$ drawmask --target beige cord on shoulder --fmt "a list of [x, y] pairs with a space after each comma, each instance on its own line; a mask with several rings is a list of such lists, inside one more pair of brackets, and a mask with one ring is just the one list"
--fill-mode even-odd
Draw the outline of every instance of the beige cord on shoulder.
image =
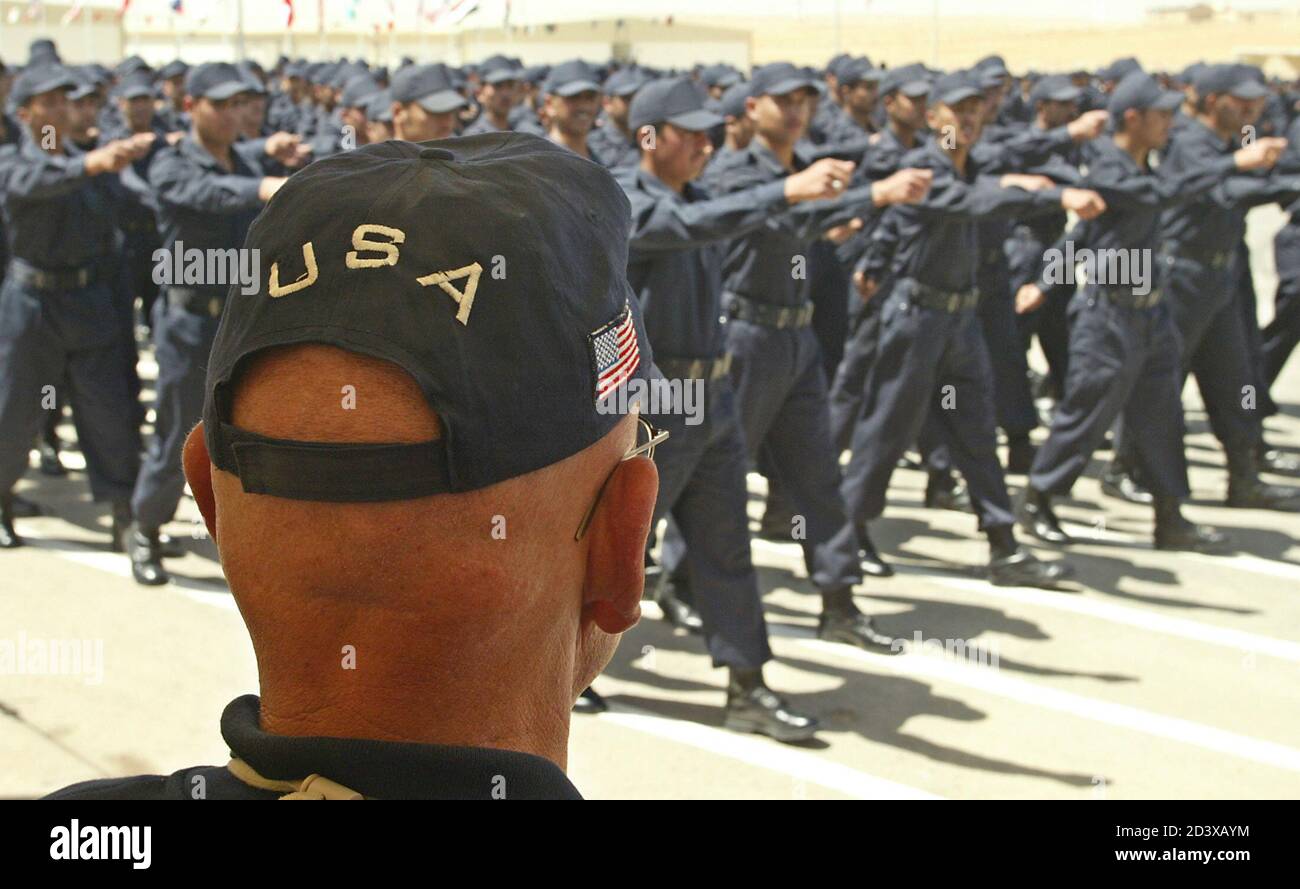
[[357, 792], [317, 774], [310, 775], [299, 781], [274, 780], [265, 778], [259, 774], [246, 762], [237, 758], [232, 758], [226, 768], [238, 779], [248, 785], [259, 789], [286, 792], [278, 799], [285, 800], [360, 800], [366, 798]]

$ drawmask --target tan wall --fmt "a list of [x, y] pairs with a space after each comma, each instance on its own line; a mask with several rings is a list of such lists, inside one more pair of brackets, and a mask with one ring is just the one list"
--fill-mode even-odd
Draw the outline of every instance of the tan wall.
[[[1132, 54], [1150, 69], [1177, 69], [1199, 59], [1228, 60], [1243, 58], [1251, 49], [1289, 50], [1300, 65], [1300, 12], [1255, 15], [1252, 21], [1173, 22], [1150, 20], [1140, 26], [1099, 26], [1095, 23], [1038, 23], [1016, 19], [948, 19], [939, 21], [937, 51], [930, 17], [888, 18], [854, 15], [842, 16], [840, 48], [892, 64], [920, 61], [948, 68], [968, 64], [990, 53], [1000, 53], [1015, 73], [1026, 69], [1061, 70], [1076, 66], [1094, 69], [1116, 58]], [[744, 26], [752, 29], [755, 61], [789, 60], [801, 64], [821, 65], [836, 52], [835, 28], [829, 16], [782, 19], [744, 18]], [[741, 19], [723, 18], [700, 19], [710, 24], [735, 26]], [[1295, 72], [1296, 68], [1273, 62], [1274, 73]]]

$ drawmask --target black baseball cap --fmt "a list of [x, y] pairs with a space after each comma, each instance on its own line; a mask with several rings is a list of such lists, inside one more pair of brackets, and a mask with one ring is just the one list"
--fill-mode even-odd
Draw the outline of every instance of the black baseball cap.
[[436, 64], [414, 65], [402, 69], [393, 76], [390, 88], [394, 100], [400, 104], [416, 103], [430, 113], [445, 113], [468, 105], [463, 95], [455, 89], [445, 65]]
[[767, 95], [784, 95], [800, 89], [816, 89], [819, 81], [801, 69], [788, 62], [774, 62], [762, 66], [755, 70], [751, 79], [751, 95], [757, 97]]
[[570, 97], [586, 91], [600, 91], [600, 76], [587, 62], [580, 60], [570, 60], [554, 66], [547, 76], [544, 87], [546, 92], [564, 97]]
[[22, 106], [35, 96], [55, 90], [73, 90], [78, 83], [72, 72], [60, 64], [47, 63], [26, 67], [15, 79], [11, 88], [9, 100], [11, 106], [15, 108]]
[[705, 108], [704, 98], [689, 78], [683, 76], [655, 81], [643, 87], [633, 99], [629, 107], [628, 120], [630, 127], [635, 131], [646, 125], [668, 123], [683, 129], [696, 132], [709, 129], [723, 123], [724, 117]]
[[638, 68], [623, 68], [613, 73], [607, 78], [602, 86], [602, 92], [606, 95], [627, 98], [637, 93], [651, 79]]
[[169, 79], [186, 75], [190, 67], [184, 62], [180, 60], [175, 60], [166, 64], [159, 70], [157, 75], [159, 79]]
[[709, 87], [721, 87], [726, 89], [740, 82], [742, 78], [739, 72], [725, 64], [716, 64], [704, 67], [700, 72], [700, 81]]
[[1044, 76], [1035, 83], [1030, 92], [1030, 103], [1036, 103], [1042, 101], [1057, 101], [1068, 102], [1077, 101], [1082, 94], [1082, 90], [1074, 85], [1069, 76], [1061, 74]]
[[478, 71], [481, 82], [488, 84], [496, 84], [508, 81], [516, 81], [522, 79], [523, 70], [505, 57], [498, 55], [485, 60], [479, 67]]
[[955, 105], [968, 98], [982, 95], [982, 88], [967, 71], [960, 70], [943, 75], [935, 81], [932, 91], [934, 101], [950, 106]]
[[1198, 96], [1202, 97], [1212, 94], [1227, 94], [1239, 99], [1250, 100], [1261, 98], [1270, 94], [1267, 86], [1254, 78], [1250, 70], [1244, 66], [1231, 64], [1205, 65], [1197, 72], [1192, 82]]
[[718, 100], [716, 108], [717, 112], [725, 117], [741, 117], [745, 112], [745, 101], [751, 94], [751, 83], [742, 81], [729, 87]]
[[186, 94], [194, 98], [205, 98], [217, 101], [226, 99], [243, 92], [248, 92], [251, 87], [233, 64], [221, 62], [199, 64], [189, 70], [185, 83]]
[[882, 96], [897, 91], [911, 97], [917, 97], [928, 94], [932, 88], [924, 67], [919, 64], [911, 64], [887, 70], [881, 82], [880, 91]]
[[1145, 110], [1149, 109], [1166, 110], [1173, 110], [1179, 107], [1184, 100], [1183, 92], [1162, 89], [1154, 77], [1140, 69], [1125, 76], [1115, 87], [1106, 107], [1113, 119], [1120, 119], [1126, 110], [1132, 109]]
[[[244, 491], [300, 500], [347, 502], [400, 500], [483, 488], [561, 461], [598, 441], [621, 420], [608, 397], [635, 379], [657, 379], [638, 301], [626, 278], [630, 206], [623, 191], [606, 169], [539, 137], [517, 132], [422, 142], [385, 141], [319, 160], [292, 176], [251, 226], [245, 247], [261, 251], [264, 288], [250, 295], [233, 286], [210, 353], [203, 415], [206, 441], [213, 464], [240, 477]], [[268, 438], [231, 425], [232, 387], [243, 361], [264, 349], [302, 343], [327, 344], [393, 362], [411, 375], [442, 422], [442, 438], [414, 444], [303, 442]], [[496, 256], [505, 257], [508, 278], [490, 274]]]
[[133, 72], [122, 78], [115, 89], [116, 95], [122, 98], [131, 99], [147, 96], [152, 97], [156, 96], [157, 92], [151, 72], [141, 70]]
[[869, 60], [864, 57], [850, 60], [841, 65], [837, 74], [838, 84], [848, 86], [865, 81], [878, 83], [882, 81], [885, 72], [871, 64]]
[[1142, 67], [1135, 57], [1124, 57], [1114, 61], [1100, 72], [1100, 79], [1107, 81], [1120, 81], [1133, 73], [1143, 71]]
[[356, 75], [346, 83], [339, 100], [339, 106], [346, 108], [365, 108], [370, 97], [382, 90], [373, 76], [368, 73]]

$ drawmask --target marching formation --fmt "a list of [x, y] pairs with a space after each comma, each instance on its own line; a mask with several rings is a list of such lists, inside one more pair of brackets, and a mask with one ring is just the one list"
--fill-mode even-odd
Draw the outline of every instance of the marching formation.
[[[1099, 71], [1012, 74], [996, 55], [958, 71], [837, 56], [821, 72], [775, 61], [745, 74], [722, 64], [670, 72], [624, 63], [529, 66], [499, 55], [463, 68], [407, 61], [390, 71], [360, 61], [168, 64], [156, 70], [135, 56], [113, 67], [63, 65], [52, 42], [36, 41], [22, 68], [0, 68], [0, 253], [0, 549], [22, 546], [21, 521], [42, 509], [14, 492], [26, 471], [64, 475], [56, 426], [70, 410], [94, 499], [112, 510], [112, 549], [124, 553], [139, 584], [164, 585], [177, 544], [164, 533], [183, 495], [182, 447], [202, 414], [208, 357], [228, 298], [268, 280], [267, 270], [240, 253], [252, 222], [294, 172], [318, 160], [389, 139], [418, 142], [512, 131], [543, 137], [611, 171], [631, 204], [626, 278], [639, 303], [658, 371], [695, 395], [698, 413], [671, 402], [648, 412], [660, 481], [646, 591], [673, 624], [703, 636], [714, 665], [728, 668], [725, 725], [791, 742], [811, 739], [819, 723], [765, 684], [762, 667], [772, 656], [751, 545], [746, 475], [755, 469], [769, 480], [762, 536], [798, 543], [822, 603], [819, 638], [893, 655], [905, 646], [856, 607], [864, 580], [894, 573], [872, 542], [896, 467], [914, 451], [928, 475], [925, 507], [970, 512], [989, 543], [988, 582], [1063, 590], [1077, 580], [1067, 556], [1039, 557], [1026, 542], [1068, 548], [1072, 537], [1053, 511], [1102, 448], [1114, 453], [1101, 482], [1106, 495], [1151, 506], [1154, 547], [1228, 554], [1229, 538], [1182, 515], [1188, 488], [1181, 389], [1193, 374], [1226, 460], [1225, 504], [1250, 509], [1300, 509], [1300, 488], [1266, 482], [1260, 473], [1300, 473], [1300, 462], [1264, 440], [1270, 388], [1300, 338], [1300, 91], [1239, 63], [1194, 64], [1179, 73], [1151, 72], [1124, 58]], [[1292, 214], [1275, 241], [1275, 321], [1260, 330], [1244, 235], [1247, 210], [1274, 202]], [[149, 339], [158, 365], [152, 438], [144, 442], [138, 355]], [[307, 285], [269, 274], [272, 297]], [[1049, 372], [1033, 374], [1027, 356], [1036, 340]], [[601, 710], [600, 695], [588, 688], [578, 709]]]

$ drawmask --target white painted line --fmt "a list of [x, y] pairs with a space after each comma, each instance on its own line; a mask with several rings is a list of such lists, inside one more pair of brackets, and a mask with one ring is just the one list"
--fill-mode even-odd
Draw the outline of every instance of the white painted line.
[[[52, 536], [30, 528], [28, 522], [24, 522], [19, 534], [28, 541], [33, 548], [45, 550], [59, 557], [80, 565], [133, 580], [129, 560], [125, 554], [111, 552], [80, 543], [73, 543], [60, 540], [57, 544], [52, 542]], [[191, 580], [173, 575], [171, 586], [160, 588], [169, 591], [173, 590], [192, 600], [202, 604], [232, 611], [238, 611], [232, 595], [228, 592], [215, 589], [212, 583]]]
[[1126, 705], [1104, 701], [1006, 676], [996, 670], [923, 654], [881, 655], [813, 638], [807, 633], [788, 626], [771, 626], [771, 634], [796, 639], [799, 645], [901, 675], [949, 682], [1033, 706], [1054, 710], [1114, 727], [1123, 728], [1292, 771], [1300, 771], [1300, 749], [1246, 736], [1178, 718], [1153, 713]]
[[[915, 577], [933, 585], [975, 593], [983, 597], [999, 598], [1028, 605], [1073, 613], [1186, 639], [1232, 648], [1243, 652], [1269, 655], [1284, 660], [1300, 663], [1300, 642], [1282, 639], [1161, 614], [1157, 612], [1117, 604], [1068, 592], [1057, 592], [1025, 587], [1001, 587], [982, 580], [947, 576], [912, 566], [894, 563], [897, 575]], [[775, 556], [798, 560], [802, 566], [802, 553], [795, 545], [755, 539], [758, 548]], [[888, 593], [887, 587], [874, 585], [865, 594]], [[1261, 560], [1255, 560], [1271, 568], [1287, 568], [1277, 563]], [[1221, 560], [1211, 556], [1199, 556], [1212, 564], [1222, 564]], [[1234, 568], [1239, 566], [1230, 558]]]
[[899, 783], [876, 777], [829, 760], [770, 740], [751, 737], [690, 722], [662, 717], [645, 711], [611, 702], [611, 709], [595, 718], [773, 771], [859, 799], [942, 799], [937, 795]]

